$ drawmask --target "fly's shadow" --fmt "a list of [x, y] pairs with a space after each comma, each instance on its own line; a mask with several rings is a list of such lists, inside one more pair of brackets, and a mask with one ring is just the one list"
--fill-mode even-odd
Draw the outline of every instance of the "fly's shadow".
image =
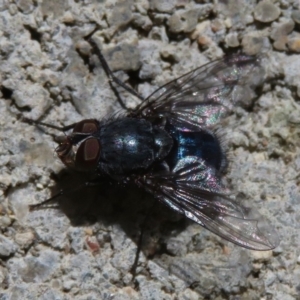
[[[79, 227], [101, 223], [106, 228], [116, 225], [136, 244], [137, 250], [134, 261], [130, 262], [132, 266], [131, 271], [133, 278], [132, 284], [136, 285], [135, 276], [139, 274], [149, 275], [140, 258], [140, 252], [149, 260], [153, 261], [158, 267], [164, 269], [163, 274], [174, 275], [184, 281], [193, 290], [202, 295], [207, 296], [207, 299], [213, 299], [208, 297], [211, 286], [205, 286], [206, 278], [211, 279], [216, 290], [218, 284], [222, 285], [222, 276], [227, 273], [246, 272], [249, 268], [248, 263], [242, 268], [236, 264], [228, 266], [227, 255], [221, 255], [221, 259], [216, 259], [218, 264], [216, 268], [211, 258], [210, 248], [217, 252], [225, 246], [199, 227], [196, 233], [193, 230], [185, 235], [187, 243], [183, 248], [188, 248], [194, 254], [186, 256], [181, 250], [181, 236], [193, 222], [181, 216], [154, 199], [149, 194], [133, 185], [125, 188], [113, 182], [106, 182], [106, 186], [84, 186], [87, 179], [86, 174], [64, 169], [57, 174], [51, 176], [55, 183], [51, 190], [51, 195], [56, 196], [61, 190], [68, 191], [65, 195], [60, 196], [48, 204], [49, 208], [57, 209], [66, 215], [73, 227]], [[73, 186], [81, 186], [75, 191]], [[232, 275], [234, 280], [237, 276]]]
[[[88, 184], [86, 182], [92, 183], [94, 179], [93, 176], [87, 179], [87, 174], [65, 169], [56, 174], [50, 175], [56, 184], [51, 188], [52, 200], [42, 206], [31, 205], [31, 210], [41, 210], [46, 208], [57, 209], [67, 216], [71, 224], [76, 227], [92, 225], [98, 222], [102, 224], [107, 228], [112, 225], [118, 225], [133, 242], [137, 244], [137, 254], [133, 266], [132, 273], [135, 274], [135, 269], [138, 264], [139, 252], [142, 251], [145, 256], [149, 258], [159, 257], [163, 254], [170, 254], [166, 247], [167, 240], [185, 230], [188, 225], [192, 222], [176, 213], [157, 201], [142, 189], [139, 188], [134, 185], [130, 185], [125, 187], [114, 181], [105, 181], [105, 184]], [[64, 193], [60, 195], [60, 191], [64, 191]]]

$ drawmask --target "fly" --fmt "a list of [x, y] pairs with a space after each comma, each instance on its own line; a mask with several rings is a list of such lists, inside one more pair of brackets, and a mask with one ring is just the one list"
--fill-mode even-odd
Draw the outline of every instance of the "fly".
[[[96, 180], [88, 181], [86, 185], [105, 185], [109, 182], [116, 181], [124, 185], [133, 184], [145, 190], [158, 200], [174, 210], [221, 237], [242, 247], [255, 250], [269, 250], [275, 248], [278, 244], [276, 236], [269, 227], [262, 228], [262, 219], [252, 217], [249, 209], [231, 199], [222, 181], [222, 177], [227, 167], [227, 159], [226, 154], [213, 128], [230, 112], [240, 99], [235, 99], [235, 87], [247, 85], [247, 77], [259, 64], [259, 58], [240, 54], [234, 55], [213, 61], [191, 71], [159, 88], [148, 97], [144, 99], [114, 76], [95, 42], [91, 38], [89, 41], [110, 80], [111, 87], [115, 89], [114, 83], [119, 85], [143, 101], [133, 109], [128, 109], [122, 99], [117, 98], [126, 112], [121, 116], [111, 118], [105, 121], [94, 119], [86, 119], [62, 128], [40, 122], [28, 121], [54, 128], [69, 133], [57, 138], [58, 145], [55, 151], [60, 160], [68, 167], [79, 171], [95, 174]], [[66, 192], [62, 192], [39, 204], [31, 205], [31, 210], [43, 206]]]

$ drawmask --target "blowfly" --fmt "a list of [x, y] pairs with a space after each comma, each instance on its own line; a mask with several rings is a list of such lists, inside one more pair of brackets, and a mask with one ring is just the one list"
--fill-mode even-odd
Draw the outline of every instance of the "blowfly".
[[[191, 71], [159, 88], [148, 97], [144, 99], [114, 76], [95, 42], [91, 38], [89, 41], [110, 80], [110, 86], [119, 85], [143, 101], [133, 109], [127, 109], [120, 98], [125, 113], [104, 121], [93, 119], [88, 119], [60, 128], [39, 122], [34, 123], [55, 128], [68, 133], [57, 138], [58, 145], [56, 149], [57, 155], [66, 166], [82, 172], [94, 173], [97, 179], [86, 184], [106, 185], [108, 181], [117, 181], [123, 185], [134, 184], [152, 194], [155, 199], [221, 237], [242, 247], [257, 250], [268, 250], [277, 247], [276, 236], [268, 226], [262, 226], [262, 218], [252, 217], [249, 209], [231, 199], [221, 179], [227, 166], [226, 154], [214, 128], [230, 112], [240, 99], [236, 99], [236, 88], [247, 86], [247, 77], [260, 65], [259, 58], [242, 54], [232, 55], [208, 63]], [[31, 205], [32, 210], [65, 193], [62, 190], [59, 194], [39, 204]]]

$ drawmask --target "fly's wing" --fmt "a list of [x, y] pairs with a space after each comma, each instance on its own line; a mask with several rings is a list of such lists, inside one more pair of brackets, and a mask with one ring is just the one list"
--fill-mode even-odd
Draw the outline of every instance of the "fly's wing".
[[198, 129], [202, 127], [206, 127], [214, 124], [235, 105], [241, 95], [235, 95], [234, 91], [236, 86], [244, 86], [248, 81], [250, 74], [253, 78], [254, 69], [260, 71], [260, 65], [258, 57], [243, 55], [233, 55], [222, 59], [216, 60], [198, 68], [168, 83], [157, 90], [146, 99], [137, 107], [133, 113], [134, 116], [153, 117], [162, 116], [168, 119], [170, 123], [179, 128], [183, 128], [186, 123], [190, 129]]
[[256, 250], [269, 250], [275, 248], [278, 244], [277, 234], [265, 224], [263, 219], [258, 216], [252, 216], [252, 212], [247, 208], [240, 205], [228, 198], [225, 194], [225, 190], [219, 178], [215, 175], [215, 171], [204, 163], [205, 162], [196, 157], [187, 157], [180, 160], [172, 172], [149, 174], [140, 179], [139, 184], [161, 201], [173, 209], [182, 214], [221, 237], [245, 248]]

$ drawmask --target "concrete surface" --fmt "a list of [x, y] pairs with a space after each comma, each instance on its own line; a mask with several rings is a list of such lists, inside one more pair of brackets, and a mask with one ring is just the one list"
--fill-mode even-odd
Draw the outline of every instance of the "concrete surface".
[[[247, 1], [131, 0], [84, 1], [0, 0], [0, 279], [0, 299], [235, 299], [300, 299], [300, 104], [300, 10], [298, 1], [280, 0]], [[155, 206], [153, 215], [148, 218], [145, 226], [144, 241], [134, 281], [130, 270], [134, 262], [140, 229], [152, 201], [138, 191], [128, 195], [118, 190], [112, 191], [114, 201], [100, 201], [103, 195], [88, 192], [75, 193], [76, 204], [67, 200], [62, 205], [68, 216], [55, 208], [29, 212], [28, 205], [47, 199], [60, 184], [74, 188], [83, 180], [61, 170], [65, 168], [54, 154], [56, 144], [53, 139], [56, 130], [28, 125], [20, 120], [20, 115], [60, 126], [88, 118], [102, 119], [121, 110], [98, 61], [93, 57], [94, 69], [89, 66], [89, 45], [82, 39], [95, 30], [95, 36], [116, 76], [135, 87], [144, 98], [161, 85], [208, 61], [241, 51], [251, 55], [263, 53], [265, 78], [249, 107], [238, 107], [223, 129], [224, 144], [227, 144], [231, 164], [226, 180], [238, 198], [256, 208], [277, 230], [281, 243], [274, 251], [260, 252], [247, 250], [222, 240], [196, 224], [187, 221], [159, 204]], [[101, 204], [94, 213], [97, 222], [86, 226], [76, 217], [88, 209], [92, 197], [97, 197]], [[134, 107], [139, 101], [126, 93], [122, 93], [129, 106]]]

